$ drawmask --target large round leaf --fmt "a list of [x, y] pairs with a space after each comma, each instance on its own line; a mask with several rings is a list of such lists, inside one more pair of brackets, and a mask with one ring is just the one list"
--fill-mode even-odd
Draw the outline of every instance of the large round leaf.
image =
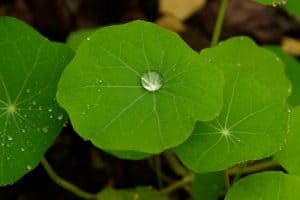
[[289, 104], [292, 106], [300, 105], [300, 62], [295, 58], [291, 56], [284, 52], [280, 46], [267, 46], [266, 48], [271, 50], [272, 51], [284, 62], [285, 66], [285, 71], [287, 76], [291, 82], [292, 84], [292, 92], [288, 99]]
[[48, 41], [27, 25], [13, 18], [4, 17], [0, 19], [0, 47], [1, 51], [0, 58], [0, 185], [9, 184], [14, 182], [37, 165], [43, 155], [58, 134], [63, 125], [66, 118], [64, 111], [58, 106], [55, 100], [56, 86], [60, 75], [64, 67], [73, 56], [73, 52], [67, 47], [61, 44], [52, 43]]
[[59, 83], [57, 99], [69, 114], [73, 125], [76, 130], [83, 138], [91, 140], [98, 147], [111, 150], [130, 150], [151, 153], [157, 153], [181, 143], [191, 134], [196, 119], [201, 120], [210, 120], [218, 114], [222, 105], [222, 93], [223, 79], [218, 69], [203, 62], [197, 53], [188, 47], [177, 35], [150, 23], [139, 21], [135, 21], [127, 24], [103, 28], [95, 32], [82, 43], [78, 49], [75, 57], [65, 70]]
[[221, 113], [215, 120], [208, 122], [198, 122], [191, 137], [187, 141], [177, 148], [177, 152], [181, 160], [190, 168], [198, 172], [219, 171], [243, 161], [263, 158], [271, 155], [281, 147], [286, 136], [288, 116], [288, 108], [286, 104], [286, 100], [290, 92], [290, 84], [284, 73], [284, 66], [280, 59], [271, 52], [265, 49], [258, 47], [251, 39], [244, 37], [233, 38], [221, 43], [216, 47], [208, 49], [202, 51], [200, 56], [207, 61], [207, 65], [213, 66], [217, 66], [223, 69], [225, 79], [224, 96], [224, 105]]
[[300, 199], [300, 179], [296, 177], [279, 172], [265, 172], [257, 174], [248, 176], [235, 183], [226, 196], [225, 200], [253, 200], [257, 199], [266, 200], [293, 200]]
[[280, 163], [289, 173], [294, 174], [300, 176], [300, 156], [299, 158], [300, 150], [300, 106], [296, 106], [298, 107], [293, 108], [291, 112], [290, 125], [290, 129], [289, 134], [287, 139], [287, 143], [283, 150], [279, 152], [275, 155], [276, 161], [277, 159]]

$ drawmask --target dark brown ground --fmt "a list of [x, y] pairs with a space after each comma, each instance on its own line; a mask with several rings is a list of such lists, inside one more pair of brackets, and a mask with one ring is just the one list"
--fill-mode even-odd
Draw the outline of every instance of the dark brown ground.
[[[27, 21], [49, 39], [59, 41], [64, 41], [70, 32], [81, 28], [103, 26], [114, 23], [123, 23], [135, 19], [141, 19], [153, 21], [160, 17], [157, 0], [31, 0], [0, 0], [0, 15], [10, 15]], [[94, 148], [89, 142], [85, 142], [68, 126], [62, 132], [46, 155], [49, 161], [56, 171], [66, 179], [88, 191], [95, 192], [104, 186], [111, 185], [120, 188], [126, 188], [141, 185], [152, 185], [157, 187], [156, 175], [147, 161], [123, 161], [115, 158]], [[249, 35], [261, 44], [274, 43], [279, 43], [284, 36], [300, 37], [300, 25], [294, 19], [279, 8], [265, 7], [253, 3], [249, 0], [231, 0], [224, 24], [222, 39], [237, 35]], [[54, 184], [48, 177], [41, 166], [39, 166], [12, 186], [0, 188], [0, 200], [49, 200], [73, 200], [78, 198]], [[218, 6], [218, 0], [208, 0], [208, 3], [202, 11], [196, 14], [186, 21], [187, 30], [181, 34], [190, 46], [198, 50], [208, 46]], [[174, 194], [174, 199], [186, 199], [184, 192]], [[169, 170], [163, 165], [165, 171]]]

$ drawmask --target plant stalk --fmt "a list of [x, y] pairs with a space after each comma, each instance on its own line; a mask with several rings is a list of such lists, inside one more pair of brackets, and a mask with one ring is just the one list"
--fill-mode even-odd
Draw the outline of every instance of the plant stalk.
[[195, 178], [193, 173], [191, 173], [189, 174], [181, 179], [182, 180], [176, 181], [174, 182], [165, 188], [159, 191], [162, 193], [167, 194], [171, 193], [176, 190], [180, 188], [185, 188], [186, 186], [194, 181], [194, 177]]
[[216, 22], [214, 29], [212, 38], [211, 43], [211, 47], [212, 47], [218, 44], [219, 39], [221, 34], [223, 24], [225, 15], [229, 0], [221, 0], [221, 4], [219, 10]]
[[41, 163], [47, 173], [52, 180], [54, 182], [61, 187], [79, 197], [83, 199], [89, 199], [87, 200], [97, 199], [97, 194], [94, 194], [86, 192], [82, 190], [76, 186], [69, 182], [65, 180], [58, 175], [56, 173], [45, 158], [42, 158]]

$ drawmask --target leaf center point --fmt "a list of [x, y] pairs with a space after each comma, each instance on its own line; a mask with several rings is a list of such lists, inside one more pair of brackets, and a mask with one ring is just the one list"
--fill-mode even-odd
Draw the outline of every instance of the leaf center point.
[[15, 113], [17, 108], [16, 109], [16, 105], [12, 104], [9, 104], [7, 107], [7, 112], [10, 113]]

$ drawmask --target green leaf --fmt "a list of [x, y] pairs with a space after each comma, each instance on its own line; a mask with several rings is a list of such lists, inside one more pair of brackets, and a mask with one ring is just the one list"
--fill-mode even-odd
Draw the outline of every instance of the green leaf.
[[225, 194], [225, 187], [224, 172], [215, 172], [217, 173], [212, 173], [198, 174], [196, 175], [192, 190], [194, 196], [196, 200], [218, 200], [221, 196]]
[[[95, 32], [95, 29], [84, 29], [72, 33], [68, 36], [67, 41], [67, 45], [71, 47], [72, 49], [77, 50], [78, 47], [81, 43], [83, 41], [88, 38], [88, 37], [91, 33]], [[152, 155], [150, 154], [141, 152], [131, 151], [115, 151], [103, 150], [108, 153], [109, 153], [114, 156], [121, 159], [132, 160], [139, 160], [144, 159]]]
[[235, 183], [226, 196], [225, 200], [252, 200], [256, 199], [269, 200], [293, 200], [300, 199], [300, 179], [296, 177], [279, 172], [265, 172], [257, 174], [251, 175], [244, 178]]
[[285, 66], [285, 71], [287, 76], [291, 82], [292, 84], [292, 92], [288, 99], [289, 104], [292, 106], [300, 105], [300, 62], [295, 58], [285, 53], [280, 46], [266, 46], [266, 48], [272, 51], [278, 56], [279, 56], [282, 61], [284, 62]]
[[66, 42], [68, 46], [72, 48], [72, 49], [76, 51], [79, 46], [81, 43], [83, 41], [88, 38], [88, 36], [96, 30], [97, 29], [84, 29], [74, 32], [72, 32], [68, 37]]
[[279, 161], [279, 162], [289, 173], [294, 174], [300, 176], [300, 159], [299, 155], [300, 151], [300, 145], [299, 147], [300, 141], [300, 106], [296, 106], [298, 107], [293, 108], [291, 112], [290, 122], [289, 133], [287, 140], [287, 143], [283, 150], [279, 152], [275, 155], [275, 159]]
[[206, 65], [195, 51], [190, 48], [175, 34], [148, 22], [136, 21], [126, 24], [102, 28], [91, 35], [80, 46], [75, 57], [65, 70], [59, 83], [57, 99], [68, 112], [75, 130], [84, 138], [90, 140], [98, 147], [111, 150], [129, 150], [150, 153], [157, 153], [181, 143], [190, 136], [196, 120], [209, 120], [214, 118], [220, 111], [222, 104], [222, 92], [223, 80], [220, 72], [216, 67]]
[[103, 150], [106, 151], [108, 153], [109, 153], [116, 157], [121, 159], [132, 160], [141, 160], [151, 156], [152, 154], [145, 153], [141, 152], [131, 151], [115, 151]]
[[285, 9], [290, 13], [293, 15], [300, 17], [300, 11], [299, 0], [288, 0], [285, 6]]
[[258, 47], [251, 39], [244, 37], [236, 37], [221, 43], [218, 46], [204, 50], [200, 54], [201, 58], [206, 60], [207, 65], [220, 67], [223, 70], [225, 79], [224, 96], [224, 105], [222, 111], [218, 117], [212, 121], [208, 122], [198, 122], [191, 137], [176, 149], [180, 158], [185, 165], [197, 172], [201, 172], [220, 171], [242, 161], [260, 159], [269, 156], [276, 152], [281, 147], [286, 136], [288, 116], [288, 108], [286, 104], [286, 99], [290, 92], [290, 84], [284, 73], [284, 66], [280, 59], [271, 52], [263, 48]]
[[116, 190], [112, 188], [105, 189], [103, 192], [101, 192], [98, 198], [100, 200], [139, 200], [137, 199], [146, 200], [167, 200], [167, 197], [158, 192], [153, 190], [149, 187], [139, 187], [135, 189], [123, 190]]
[[0, 20], [0, 47], [1, 51], [0, 58], [0, 185], [9, 184], [13, 183], [36, 166], [49, 146], [57, 136], [67, 117], [65, 113], [57, 104], [55, 100], [56, 88], [56, 84], [62, 71], [73, 55], [72, 50], [62, 44], [55, 43], [51, 43], [30, 27], [24, 23], [15, 19], [3, 16]]
[[271, 5], [275, 6], [280, 5], [284, 5], [290, 0], [254, 0], [255, 2], [260, 3], [266, 5]]

